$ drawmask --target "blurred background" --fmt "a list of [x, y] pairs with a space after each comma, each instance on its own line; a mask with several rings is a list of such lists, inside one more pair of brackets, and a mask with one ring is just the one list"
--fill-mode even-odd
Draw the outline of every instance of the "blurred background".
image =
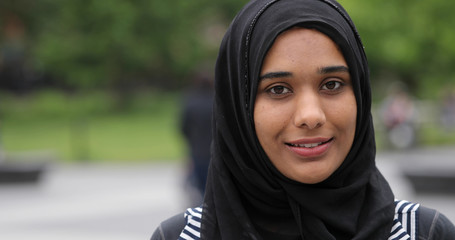
[[[148, 239], [160, 221], [200, 201], [201, 183], [197, 181], [203, 154], [193, 149], [185, 124], [185, 113], [191, 106], [210, 101], [210, 93], [205, 100], [191, 98], [194, 92], [202, 91], [195, 85], [213, 80], [213, 70], [219, 45], [230, 22], [237, 12], [247, 1], [243, 0], [194, 1], [104, 0], [53, 1], [1, 0], [0, 5], [0, 212], [0, 239], [23, 239], [32, 236], [36, 239], [78, 238], [117, 239]], [[374, 101], [373, 107], [378, 149], [378, 164], [390, 181], [397, 197], [420, 202], [440, 210], [455, 222], [455, 156], [455, 33], [453, 29], [455, 2], [439, 0], [408, 1], [340, 0], [355, 22], [364, 44], [369, 60]]]

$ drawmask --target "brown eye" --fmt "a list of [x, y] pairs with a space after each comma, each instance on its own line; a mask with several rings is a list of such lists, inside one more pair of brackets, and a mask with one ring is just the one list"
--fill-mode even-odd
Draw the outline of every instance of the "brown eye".
[[276, 94], [283, 94], [285, 91], [285, 87], [281, 86], [276, 86], [270, 89], [271, 93]]
[[277, 86], [272, 87], [268, 90], [271, 94], [276, 95], [282, 95], [290, 93], [291, 91], [290, 89], [284, 86], [279, 85]]
[[267, 91], [267, 92], [271, 97], [276, 98], [280, 98], [288, 96], [288, 94], [292, 93], [292, 91], [287, 87], [280, 85], [275, 85], [277, 86], [270, 87]]
[[337, 81], [330, 81], [324, 84], [322, 89], [325, 90], [336, 90], [340, 88], [341, 87], [341, 83]]

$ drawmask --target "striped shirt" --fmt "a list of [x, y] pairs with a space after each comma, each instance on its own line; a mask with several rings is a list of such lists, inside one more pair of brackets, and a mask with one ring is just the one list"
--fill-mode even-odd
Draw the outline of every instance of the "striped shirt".
[[[418, 228], [418, 210], [420, 205], [403, 200], [395, 200], [395, 213], [393, 221], [393, 225], [391, 231], [390, 236], [387, 240], [417, 240]], [[196, 208], [188, 208], [184, 215], [187, 223], [180, 235], [178, 240], [200, 240], [200, 234], [202, 211], [201, 206]]]
[[187, 222], [187, 223], [180, 235], [178, 239], [179, 240], [191, 240], [200, 239], [200, 230], [201, 224], [202, 210], [201, 206], [196, 208], [190, 208], [185, 212], [184, 216]]
[[418, 210], [421, 205], [402, 200], [395, 200], [395, 212], [391, 234], [388, 240], [417, 240], [418, 230]]

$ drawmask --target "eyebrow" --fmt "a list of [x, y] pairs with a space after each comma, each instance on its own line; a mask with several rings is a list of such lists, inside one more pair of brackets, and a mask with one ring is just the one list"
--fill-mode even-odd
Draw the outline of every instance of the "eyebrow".
[[280, 78], [284, 77], [288, 77], [292, 76], [292, 73], [290, 72], [281, 71], [277, 72], [269, 72], [261, 76], [260, 76], [259, 80], [266, 79]]
[[348, 67], [341, 65], [339, 66], [332, 66], [322, 67], [318, 69], [318, 73], [323, 74], [333, 73], [338, 72], [349, 72], [349, 71]]
[[[318, 71], [319, 74], [326, 74], [340, 72], [345, 72], [349, 73], [349, 68], [343, 65], [338, 65], [340, 66], [328, 66], [319, 68]], [[278, 78], [287, 77], [291, 77], [293, 74], [290, 72], [282, 71], [278, 71], [276, 72], [269, 72], [259, 77], [259, 80], [268, 79]]]

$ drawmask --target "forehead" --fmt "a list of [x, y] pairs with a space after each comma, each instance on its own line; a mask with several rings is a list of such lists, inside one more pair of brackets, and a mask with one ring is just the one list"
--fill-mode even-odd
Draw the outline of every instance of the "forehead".
[[303, 69], [307, 69], [311, 67], [318, 69], [327, 65], [345, 66], [346, 64], [344, 57], [336, 44], [326, 35], [314, 29], [298, 28], [292, 28], [279, 35], [267, 53], [263, 61], [262, 72], [265, 70], [282, 70], [272, 68], [290, 68], [296, 65], [296, 67]]

